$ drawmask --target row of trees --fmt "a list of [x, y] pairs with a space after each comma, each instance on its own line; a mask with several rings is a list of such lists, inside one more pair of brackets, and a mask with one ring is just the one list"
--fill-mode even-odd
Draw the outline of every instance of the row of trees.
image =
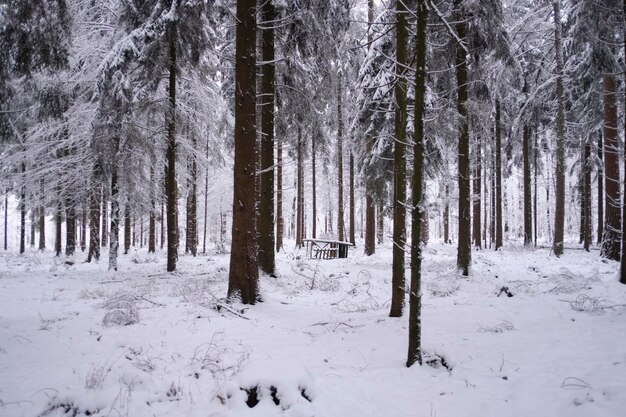
[[[536, 242], [542, 212], [556, 256], [564, 253], [565, 230], [576, 221], [566, 213], [576, 212], [582, 246], [590, 250], [592, 223], [592, 173], [597, 177], [597, 234], [602, 256], [624, 262], [619, 166], [618, 103], [624, 82], [616, 74], [624, 69], [618, 59], [624, 37], [623, 5], [607, 0], [499, 1], [430, 0], [396, 1], [375, 5], [373, 1], [305, 0], [290, 2], [239, 0], [234, 11], [222, 0], [157, 0], [143, 1], [16, 0], [0, 2], [0, 123], [5, 183], [19, 202], [21, 251], [25, 251], [27, 222], [38, 227], [40, 249], [44, 249], [46, 215], [54, 216], [56, 254], [62, 253], [62, 223], [66, 223], [65, 254], [72, 255], [89, 230], [88, 260], [99, 259], [101, 244], [109, 245], [109, 268], [116, 269], [122, 228], [127, 253], [134, 218], [148, 217], [148, 252], [166, 243], [168, 272], [176, 269], [179, 247], [184, 234], [185, 252], [197, 255], [199, 211], [204, 207], [205, 246], [209, 192], [216, 167], [234, 165], [229, 293], [252, 305], [258, 300], [259, 269], [272, 277], [276, 271], [275, 253], [283, 248], [287, 194], [293, 195], [292, 222], [297, 246], [308, 232], [314, 237], [322, 232], [317, 220], [323, 212], [326, 233], [355, 242], [357, 193], [364, 195], [364, 251], [374, 255], [385, 216], [393, 220], [392, 298], [390, 316], [403, 316], [406, 290], [405, 249], [410, 246], [411, 281], [409, 287], [410, 345], [407, 365], [420, 361], [420, 241], [428, 241], [428, 224], [440, 215], [445, 243], [456, 230], [458, 267], [462, 275], [470, 275], [472, 247], [504, 246], [503, 230], [512, 229], [503, 213], [519, 210], [521, 236], [527, 246]], [[520, 170], [520, 207], [507, 207], [502, 186]], [[344, 176], [348, 179], [348, 203], [344, 202]], [[286, 172], [293, 164], [293, 188]], [[204, 178], [204, 205], [198, 199]], [[310, 194], [305, 195], [305, 177], [310, 180]], [[407, 239], [407, 208], [411, 230]], [[458, 224], [450, 227], [454, 211]], [[325, 195], [318, 199], [319, 183]]]

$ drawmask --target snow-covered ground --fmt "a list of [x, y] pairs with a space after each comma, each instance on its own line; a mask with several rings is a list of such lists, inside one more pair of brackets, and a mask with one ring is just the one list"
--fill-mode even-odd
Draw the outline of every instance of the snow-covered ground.
[[[106, 272], [106, 263], [65, 265], [48, 253], [2, 254], [0, 258], [0, 416], [235, 416], [397, 417], [406, 416], [550, 416], [623, 416], [626, 411], [626, 287], [617, 282], [618, 263], [601, 260], [597, 251], [568, 250], [558, 259], [546, 249], [528, 250], [509, 244], [502, 253], [486, 250], [473, 253], [473, 276], [462, 280], [455, 271], [455, 247], [430, 243], [425, 252], [423, 294], [423, 344], [429, 358], [440, 355], [449, 369], [425, 365], [406, 368], [407, 318], [388, 318], [391, 271], [391, 246], [378, 248], [376, 256], [362, 257], [360, 247], [345, 260], [318, 261], [302, 259], [305, 253], [289, 251], [278, 257], [279, 278], [261, 277], [262, 302], [254, 306], [225, 305], [229, 255], [180, 256], [178, 273], [166, 274], [163, 253], [153, 257], [142, 251], [120, 257], [120, 272]], [[499, 290], [508, 286], [512, 298]]]

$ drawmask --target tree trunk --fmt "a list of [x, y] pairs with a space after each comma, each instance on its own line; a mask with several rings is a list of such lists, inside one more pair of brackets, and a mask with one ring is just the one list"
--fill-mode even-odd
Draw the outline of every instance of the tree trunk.
[[197, 144], [195, 135], [192, 135], [192, 142], [193, 154], [191, 155], [190, 186], [187, 205], [187, 217], [188, 221], [187, 228], [187, 246], [193, 257], [197, 256], [198, 237], [197, 224], [197, 183], [198, 179], [197, 170], [197, 160], [195, 155]]
[[277, 152], [276, 163], [277, 169], [276, 176], [277, 174], [276, 205], [276, 252], [281, 252], [283, 245], [284, 219], [283, 216], [283, 189], [282, 185], [283, 181], [282, 150], [282, 138], [278, 137], [276, 141], [277, 143]]
[[125, 206], [124, 217], [124, 255], [128, 254], [131, 244], [131, 219], [130, 204], [127, 202]]
[[315, 135], [312, 135], [312, 146], [311, 150], [312, 158], [312, 233], [311, 235], [314, 240], [317, 236], [317, 201], [316, 197], [317, 193], [316, 188], [316, 142]]
[[597, 230], [597, 243], [599, 246], [602, 242], [604, 229], [604, 178], [603, 171], [604, 173], [603, 152], [603, 133], [601, 129], [599, 136], [597, 146], [597, 154], [599, 162], [597, 172], [598, 210], [597, 215], [598, 219]]
[[73, 256], [75, 252], [76, 244], [76, 212], [72, 202], [68, 200], [67, 204], [68, 208], [66, 210], [66, 250], [65, 252], [66, 256]]
[[165, 177], [166, 210], [167, 222], [167, 271], [170, 272], [176, 269], [178, 243], [177, 210], [177, 191], [176, 168], [176, 85], [177, 55], [176, 46], [177, 30], [176, 23], [170, 23], [168, 28], [169, 48], [169, 106], [166, 112], [167, 134], [166, 166]]
[[555, 207], [554, 237], [553, 248], [554, 254], [558, 256], [562, 255], [564, 251], [564, 230], [565, 208], [565, 113], [563, 82], [563, 58], [561, 50], [561, 27], [560, 0], [553, 0], [555, 31], [556, 78], [556, 93], [558, 106], [556, 120], [556, 168], [555, 177], [556, 183], [555, 198], [556, 202]]
[[[25, 187], [26, 186], [22, 185], [19, 205], [20, 215], [20, 254], [24, 253], [26, 244], [25, 240], [26, 226], [26, 196]], [[25, 163], [21, 163], [21, 169], [23, 181], [25, 181], [25, 174], [26, 168]]]
[[403, 315], [405, 290], [405, 264], [406, 220], [406, 138], [407, 116], [407, 79], [405, 75], [405, 69], [408, 63], [407, 54], [408, 33], [407, 28], [407, 5], [402, 1], [396, 0], [396, 83], [394, 91], [395, 99], [395, 112], [394, 129], [395, 133], [394, 152], [394, 197], [392, 271], [392, 293], [390, 313], [390, 317], [399, 317]]
[[350, 152], [349, 159], [349, 211], [350, 209], [349, 218], [349, 241], [353, 244], [355, 244], [355, 207], [354, 184], [354, 159], [353, 154], [354, 153]]
[[531, 151], [530, 146], [530, 130], [528, 125], [524, 125], [523, 130], [523, 203], [524, 211], [523, 209], [524, 219], [524, 245], [532, 245], [532, 209], [531, 180], [530, 155]]
[[[458, 165], [458, 186], [459, 190], [457, 267], [465, 277], [469, 275], [471, 262], [471, 220], [470, 213], [471, 207], [469, 141], [468, 118], [468, 111], [466, 104], [468, 96], [467, 54], [464, 48], [457, 46], [456, 57], [457, 99], [457, 110], [459, 114]], [[455, 25], [457, 34], [461, 42], [465, 43], [466, 37], [466, 17], [460, 14]], [[459, 9], [461, 0], [455, 0], [455, 7]]]
[[34, 248], [35, 244], [36, 234], [36, 214], [34, 208], [30, 213], [30, 246]]
[[584, 201], [584, 210], [583, 214], [584, 221], [583, 242], [585, 251], [590, 251], [591, 239], [591, 168], [590, 164], [591, 152], [591, 145], [587, 142], [584, 146], [584, 151], [583, 168], [584, 172], [583, 181], [584, 187], [583, 191]]
[[237, 0], [235, 72], [235, 123], [234, 142], [235, 152], [232, 239], [228, 293], [228, 297], [240, 297], [243, 304], [254, 304], [258, 299], [258, 253], [255, 214], [255, 195], [256, 122], [256, 0]]
[[338, 236], [338, 241], [344, 241], [345, 237], [344, 205], [343, 192], [343, 132], [342, 109], [342, 74], [340, 71], [338, 75], [337, 96], [337, 164], [338, 186], [338, 218], [337, 222]]
[[383, 202], [379, 202], [378, 207], [377, 229], [377, 242], [380, 246], [383, 243], [384, 239], [384, 204]]
[[534, 160], [534, 191], [533, 208], [534, 230], [533, 228], [534, 236], [534, 246], [537, 247], [538, 227], [538, 209], [537, 211], [538, 203], [537, 193], [538, 163], [538, 153], [539, 151], [538, 146], [537, 133], [535, 133], [534, 148], [533, 152]]
[[154, 167], [155, 163], [154, 158], [152, 159], [150, 170], [150, 184], [152, 184], [151, 197], [150, 203], [149, 222], [149, 232], [148, 253], [155, 253], [156, 247], [156, 194], [155, 196], [156, 184], [155, 171]]
[[479, 250], [482, 246], [481, 231], [481, 192], [482, 194], [481, 186], [482, 168], [481, 164], [482, 154], [482, 138], [479, 134], [476, 143], [474, 165], [473, 194], [473, 225], [473, 239], [475, 247]]
[[616, 84], [614, 75], [606, 73], [603, 76], [604, 96], [604, 167], [605, 189], [605, 221], [604, 234], [601, 253], [603, 257], [613, 260], [619, 261], [621, 253], [621, 209], [620, 186], [619, 157], [619, 145], [617, 131], [617, 123]]
[[119, 138], [114, 138], [115, 144], [115, 152], [116, 154], [113, 159], [111, 175], [111, 203], [110, 226], [109, 258], [108, 270], [112, 270], [117, 271], [117, 261], [119, 245], [119, 204], [118, 181], [118, 170], [117, 163], [119, 148]]
[[423, 120], [425, 87], [426, 44], [427, 0], [418, 0], [417, 9], [417, 27], [415, 59], [416, 63], [415, 84], [414, 129], [415, 134], [414, 147], [414, 159], [412, 181], [412, 231], [411, 254], [411, 279], [409, 297], [409, 336], [407, 366], [408, 368], [416, 362], [422, 365], [421, 338], [421, 263], [422, 259], [420, 242], [421, 236], [422, 215], [424, 211], [422, 206], [423, 186], [423, 158], [424, 148], [423, 144], [424, 128]]
[[108, 194], [108, 189], [104, 183], [102, 186], [102, 200], [101, 198], [102, 206], [102, 218], [101, 227], [102, 229], [100, 242], [102, 247], [107, 247], [108, 243], [108, 199], [109, 201]]
[[45, 223], [45, 206], [43, 202], [45, 193], [44, 181], [42, 178], [40, 181], [40, 189], [42, 202], [39, 208], [39, 250], [44, 251], [46, 246]]
[[296, 179], [297, 184], [296, 187], [296, 222], [295, 226], [296, 232], [296, 246], [300, 249], [303, 245], [303, 203], [303, 170], [302, 166], [303, 164], [302, 157], [303, 159], [302, 144], [302, 137], [301, 128], [298, 126], [297, 141], [297, 145], [296, 154], [297, 152]]
[[262, 3], [261, 17], [263, 24], [261, 31], [261, 49], [263, 65], [261, 67], [260, 106], [261, 126], [261, 172], [260, 176], [261, 186], [260, 192], [259, 239], [259, 265], [262, 271], [271, 276], [275, 276], [275, 256], [274, 217], [274, 124], [275, 90], [275, 56], [274, 41], [275, 9], [272, 1], [266, 1]]
[[89, 203], [90, 214], [89, 218], [90, 240], [87, 262], [91, 262], [92, 259], [99, 260], [100, 256], [100, 223], [101, 189], [99, 181], [99, 165], [96, 163], [93, 170], [91, 181], [91, 189]]
[[503, 244], [503, 238], [502, 234], [503, 230], [502, 201], [502, 173], [501, 164], [502, 160], [501, 151], [502, 146], [501, 139], [501, 118], [500, 103], [499, 99], [496, 99], [495, 107], [495, 250], [497, 251]]
[[450, 243], [449, 228], [449, 186], [446, 182], [445, 189], [444, 203], [443, 216], [443, 227], [444, 243], [448, 244]]
[[81, 233], [80, 231], [81, 238], [81, 242], [80, 249], [81, 247], [81, 252], [85, 252], [86, 248], [86, 240], [87, 210], [86, 206], [87, 204], [86, 203], [83, 207], [81, 217]]
[[[204, 211], [203, 234], [203, 253], [206, 254], [207, 230], [208, 206], [208, 192], [209, 170], [208, 163], [205, 172], [205, 179], [204, 202]], [[209, 157], [209, 138], [207, 134], [206, 152], [205, 157], [207, 162]]]
[[59, 257], [61, 255], [62, 251], [62, 205], [60, 201], [57, 204], [55, 219], [55, 256]]
[[8, 249], [8, 192], [9, 192], [8, 188], [5, 189], [4, 208], [4, 246], [4, 250], [7, 251]]
[[[623, 194], [622, 211], [622, 245], [621, 258], [620, 277], [620, 281], [622, 284], [626, 284], [626, 182], [625, 182]], [[624, 0], [623, 4], [624, 22], [624, 49], [626, 52], [626, 0]], [[624, 162], [625, 176], [626, 174], [626, 154], [624, 157]], [[624, 123], [624, 133], [626, 136], [626, 117]], [[624, 77], [624, 81], [626, 84], [626, 70], [625, 68]], [[625, 104], [626, 102], [626, 88], [624, 94]]]
[[[371, 186], [368, 181], [365, 181], [365, 191], [366, 195], [365, 208], [365, 238], [364, 251], [365, 255], [369, 256], [375, 254], [376, 227], [375, 204], [372, 197], [373, 191]], [[373, 0], [368, 0], [368, 49], [370, 49], [373, 38], [372, 24], [374, 19], [374, 4]], [[370, 155], [372, 151], [372, 143], [373, 139], [370, 134], [366, 138], [366, 154]]]

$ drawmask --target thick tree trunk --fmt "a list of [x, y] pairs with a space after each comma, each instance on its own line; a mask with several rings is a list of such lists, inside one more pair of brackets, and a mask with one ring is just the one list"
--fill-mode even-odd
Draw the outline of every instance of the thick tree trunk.
[[272, 1], [262, 2], [261, 18], [264, 24], [261, 30], [261, 49], [263, 65], [261, 67], [260, 106], [261, 128], [261, 149], [260, 154], [261, 162], [260, 187], [259, 244], [259, 265], [262, 271], [271, 276], [275, 276], [275, 247], [274, 224], [274, 128], [275, 84], [275, 56], [274, 41], [275, 9]]
[[128, 254], [131, 244], [131, 219], [130, 204], [127, 202], [125, 206], [124, 215], [124, 254]]
[[257, 233], [255, 218], [256, 203], [255, 182], [256, 136], [256, 0], [237, 0], [235, 69], [235, 125], [234, 140], [235, 152], [232, 239], [228, 293], [228, 297], [240, 297], [243, 304], [254, 304], [258, 299], [258, 261]]
[[561, 27], [560, 0], [553, 0], [555, 28], [556, 81], [557, 110], [556, 121], [556, 167], [555, 178], [556, 182], [555, 197], [556, 202], [555, 207], [554, 237], [553, 248], [554, 254], [558, 256], [562, 255], [564, 251], [564, 230], [565, 208], [565, 111], [563, 81], [563, 59], [561, 49]]
[[598, 208], [597, 216], [598, 220], [597, 229], [597, 243], [599, 246], [602, 242], [604, 230], [604, 178], [603, 171], [604, 173], [603, 150], [603, 133], [604, 132], [600, 131], [597, 146], [597, 154], [599, 162], [597, 170], [597, 174]]
[[427, 0], [418, 0], [417, 9], [417, 26], [415, 60], [416, 64], [415, 87], [414, 126], [415, 137], [414, 144], [414, 154], [412, 184], [412, 231], [411, 254], [411, 279], [409, 297], [409, 332], [408, 355], [406, 364], [408, 368], [415, 363], [422, 364], [421, 338], [421, 265], [422, 257], [421, 252], [422, 216], [425, 212], [422, 206], [423, 187], [424, 129], [423, 121], [425, 86], [426, 44]]
[[111, 203], [110, 226], [109, 258], [108, 270], [112, 270], [117, 271], [118, 266], [117, 261], [119, 245], [119, 220], [120, 215], [119, 210], [118, 175], [117, 159], [118, 159], [117, 153], [119, 150], [119, 138], [114, 138], [116, 155], [113, 159], [111, 175]]
[[[468, 118], [468, 110], [466, 106], [468, 95], [467, 52], [462, 46], [457, 46], [456, 57], [457, 99], [457, 110], [459, 114], [458, 165], [458, 186], [459, 190], [457, 267], [465, 277], [470, 274], [471, 259], [471, 223], [470, 210], [471, 210], [469, 141]], [[466, 33], [466, 17], [460, 14], [455, 25], [457, 34], [461, 42], [465, 43]], [[460, 7], [461, 0], [455, 0], [455, 8]]]
[[89, 220], [90, 238], [87, 262], [91, 262], [92, 259], [99, 260], [100, 256], [100, 217], [101, 195], [99, 179], [99, 166], [96, 162], [92, 175], [91, 182], [91, 189], [89, 203], [89, 212], [90, 210]]
[[527, 124], [523, 128], [523, 185], [524, 229], [524, 245], [532, 245], [532, 209], [531, 180], [530, 155], [531, 151], [530, 146], [530, 130]]
[[40, 192], [42, 201], [39, 207], [39, 220], [38, 218], [39, 224], [39, 250], [44, 251], [46, 247], [45, 220], [45, 206], [43, 202], [44, 200], [45, 190], [44, 181], [43, 178], [40, 182]]
[[503, 235], [502, 196], [502, 171], [501, 166], [502, 160], [501, 151], [502, 147], [501, 138], [501, 118], [500, 101], [496, 98], [495, 109], [495, 191], [495, 250], [497, 251], [503, 244]]
[[167, 134], [166, 166], [165, 177], [165, 183], [167, 227], [167, 272], [175, 271], [178, 254], [178, 250], [177, 203], [176, 155], [176, 85], [177, 55], [176, 46], [177, 28], [175, 23], [171, 23], [168, 29], [169, 47], [169, 84], [168, 88], [169, 96], [169, 106], [166, 112]]
[[604, 96], [604, 167], [605, 189], [605, 223], [601, 254], [605, 258], [620, 261], [622, 233], [621, 219], [620, 175], [619, 168], [619, 144], [617, 130], [617, 107], [616, 98], [617, 92], [615, 78], [612, 74], [605, 73], [603, 76]]
[[277, 143], [277, 150], [276, 165], [277, 169], [276, 176], [277, 174], [276, 205], [276, 252], [281, 252], [283, 245], [284, 222], [283, 213], [283, 189], [282, 182], [283, 184], [282, 147], [282, 138], [278, 137], [276, 141]]
[[405, 292], [405, 255], [406, 231], [406, 138], [407, 116], [407, 88], [406, 67], [408, 63], [407, 54], [408, 33], [407, 28], [407, 17], [408, 11], [405, 2], [397, 0], [396, 5], [396, 83], [394, 91], [395, 99], [395, 112], [394, 129], [395, 133], [394, 152], [394, 203], [393, 226], [392, 275], [392, 293], [390, 313], [390, 317], [398, 317], [403, 316]]
[[338, 186], [338, 218], [337, 222], [338, 236], [339, 241], [345, 241], [344, 201], [343, 190], [343, 132], [342, 109], [342, 75], [341, 71], [338, 75], [337, 96], [337, 164]]

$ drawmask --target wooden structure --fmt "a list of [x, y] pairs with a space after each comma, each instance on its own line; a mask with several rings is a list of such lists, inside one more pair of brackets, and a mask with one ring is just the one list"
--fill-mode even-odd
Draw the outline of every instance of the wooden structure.
[[323, 259], [346, 258], [348, 257], [349, 246], [356, 246], [352, 243], [343, 241], [319, 239], [304, 239], [303, 241], [307, 246], [307, 253], [310, 259]]

